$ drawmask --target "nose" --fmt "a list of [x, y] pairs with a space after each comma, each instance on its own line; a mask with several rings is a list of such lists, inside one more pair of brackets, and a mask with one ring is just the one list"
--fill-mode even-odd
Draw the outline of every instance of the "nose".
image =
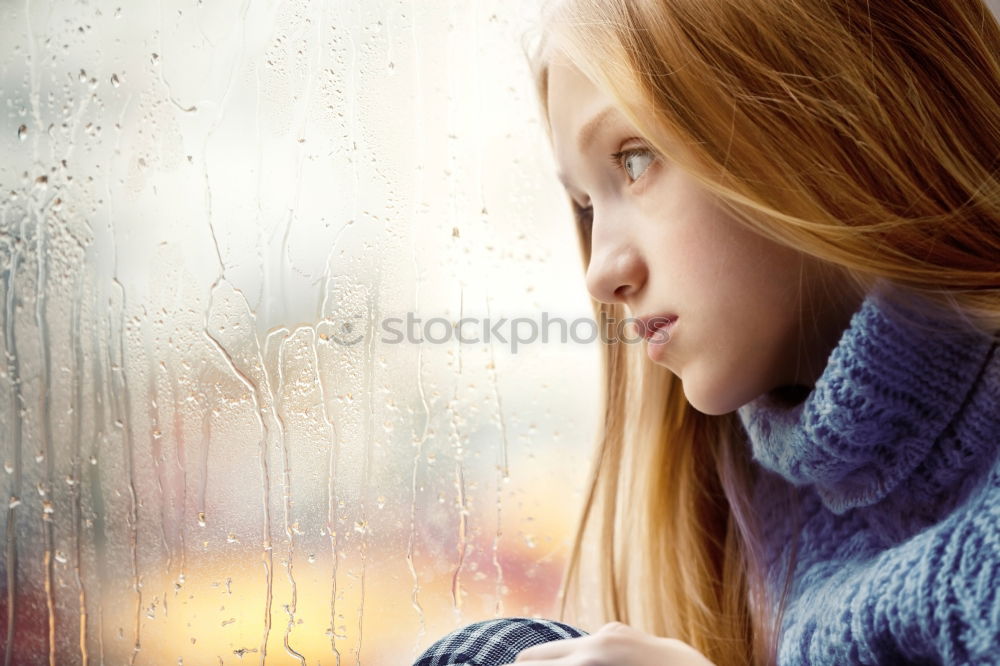
[[606, 303], [619, 303], [626, 304], [643, 286], [647, 278], [647, 268], [636, 246], [624, 240], [616, 243], [610, 240], [599, 246], [596, 242], [596, 237], [592, 237], [591, 255], [586, 274], [586, 284], [589, 292], [596, 300]]

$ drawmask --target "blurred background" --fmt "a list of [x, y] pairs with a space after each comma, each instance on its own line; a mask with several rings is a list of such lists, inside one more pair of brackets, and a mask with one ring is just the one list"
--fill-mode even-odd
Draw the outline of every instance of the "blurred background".
[[[534, 0], [253, 0], [165, 0], [155, 3], [25, 1], [0, 3], [0, 494], [9, 501], [0, 526], [0, 650], [5, 664], [407, 664], [446, 631], [496, 616], [552, 616], [597, 426], [599, 344], [540, 340], [522, 346], [444, 338], [459, 318], [591, 317], [571, 216], [555, 174], [522, 45], [540, 13]], [[439, 320], [434, 344], [385, 339], [382, 323], [406, 315]]]

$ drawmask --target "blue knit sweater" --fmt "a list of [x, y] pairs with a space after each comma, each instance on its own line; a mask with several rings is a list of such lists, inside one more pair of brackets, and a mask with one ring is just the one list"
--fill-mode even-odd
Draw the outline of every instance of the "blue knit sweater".
[[[824, 372], [804, 401], [792, 406], [766, 394], [739, 408], [738, 414], [752, 445], [753, 457], [764, 468], [753, 500], [765, 529], [770, 589], [780, 594], [795, 532], [799, 535], [798, 553], [779, 640], [778, 665], [917, 664], [1000, 664], [1000, 349], [988, 338], [934, 333], [935, 321], [917, 318], [932, 330], [915, 327], [889, 309], [880, 289], [868, 294], [828, 358]], [[800, 492], [800, 527], [796, 530], [786, 491], [794, 487]]]

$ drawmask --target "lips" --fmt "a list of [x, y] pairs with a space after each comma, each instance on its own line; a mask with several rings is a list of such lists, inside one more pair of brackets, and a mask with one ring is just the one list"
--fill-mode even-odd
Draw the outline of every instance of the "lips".
[[636, 318], [636, 326], [639, 332], [645, 339], [649, 339], [656, 333], [657, 329], [675, 322], [679, 317], [672, 313], [660, 313]]

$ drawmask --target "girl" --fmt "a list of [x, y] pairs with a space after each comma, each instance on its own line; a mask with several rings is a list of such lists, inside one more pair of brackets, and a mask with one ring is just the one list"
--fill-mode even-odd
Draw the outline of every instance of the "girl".
[[982, 0], [564, 0], [546, 13], [543, 38], [531, 57], [549, 138], [578, 226], [588, 288], [597, 314], [615, 322], [633, 316], [646, 342], [604, 346], [604, 416], [587, 496], [562, 589], [562, 615], [579, 583], [584, 537], [597, 527], [604, 625], [592, 635], [560, 621], [507, 617], [466, 626], [434, 643], [416, 662], [420, 665], [460, 664], [585, 665], [1000, 664], [1000, 90], [1000, 26]]

